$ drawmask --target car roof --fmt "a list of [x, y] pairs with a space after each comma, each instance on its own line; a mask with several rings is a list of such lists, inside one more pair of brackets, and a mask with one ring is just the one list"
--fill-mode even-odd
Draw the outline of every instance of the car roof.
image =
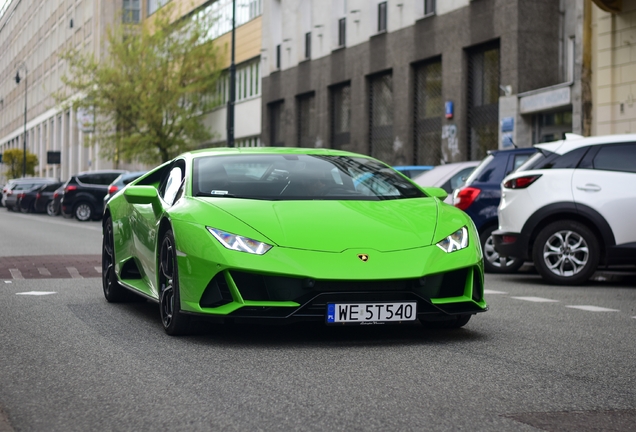
[[548, 143], [535, 144], [534, 146], [540, 149], [549, 151], [558, 154], [564, 154], [572, 150], [582, 147], [594, 145], [598, 145], [613, 144], [629, 142], [636, 142], [636, 134], [605, 135], [603, 136], [585, 137], [573, 134], [566, 134], [566, 139]]
[[320, 155], [361, 157], [370, 158], [370, 156], [339, 150], [322, 148], [307, 148], [285, 147], [235, 147], [231, 148], [225, 147], [219, 147], [215, 148], [211, 148], [196, 150], [183, 154], [197, 157], [204, 156], [250, 154], [297, 154]]

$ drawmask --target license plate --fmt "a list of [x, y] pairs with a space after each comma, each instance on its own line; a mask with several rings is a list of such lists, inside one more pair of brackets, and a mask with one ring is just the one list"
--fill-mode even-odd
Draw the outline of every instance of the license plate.
[[327, 311], [326, 322], [330, 324], [341, 323], [374, 323], [389, 322], [412, 321], [416, 320], [416, 314], [417, 302], [396, 302], [394, 303], [331, 303], [327, 304]]

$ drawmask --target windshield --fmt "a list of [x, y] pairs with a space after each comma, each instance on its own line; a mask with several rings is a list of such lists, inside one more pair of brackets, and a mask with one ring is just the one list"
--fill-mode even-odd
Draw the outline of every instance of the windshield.
[[391, 168], [372, 159], [360, 157], [290, 154], [247, 154], [228, 156], [207, 156], [194, 159], [192, 191], [195, 196], [231, 197], [272, 200], [380, 200], [425, 197], [423, 192]]

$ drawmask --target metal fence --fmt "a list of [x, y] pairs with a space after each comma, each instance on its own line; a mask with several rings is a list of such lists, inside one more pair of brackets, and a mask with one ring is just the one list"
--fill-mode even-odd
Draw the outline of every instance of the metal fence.
[[392, 77], [391, 72], [371, 77], [369, 81], [369, 94], [370, 122], [369, 123], [370, 155], [390, 164], [394, 164], [400, 157], [394, 149], [393, 143], [393, 108]]
[[489, 149], [498, 149], [498, 106], [500, 90], [500, 53], [498, 45], [489, 45], [469, 52], [468, 65], [468, 147], [469, 155], [471, 160], [478, 160], [484, 157]]
[[441, 60], [416, 66], [414, 72], [414, 114], [415, 118], [414, 149], [414, 160], [417, 165], [439, 165], [442, 159], [441, 141], [441, 132], [443, 110], [442, 91], [442, 67]]

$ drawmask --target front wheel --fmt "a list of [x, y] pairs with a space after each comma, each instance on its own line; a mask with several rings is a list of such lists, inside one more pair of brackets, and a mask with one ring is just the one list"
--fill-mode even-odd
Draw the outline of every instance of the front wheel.
[[53, 200], [52, 200], [48, 202], [46, 206], [46, 211], [49, 216], [56, 216], [58, 213], [55, 208]]
[[480, 235], [480, 239], [484, 257], [484, 271], [491, 273], [515, 273], [525, 262], [521, 259], [510, 257], [503, 257], [498, 254], [494, 247], [494, 243], [492, 233], [496, 228], [496, 226], [490, 226], [483, 231]]
[[540, 231], [534, 243], [533, 252], [533, 258], [536, 269], [543, 278], [550, 283], [561, 285], [578, 285], [586, 282], [596, 270], [600, 258], [599, 249], [599, 242], [595, 234], [585, 225], [573, 220], [562, 220], [550, 224]]
[[161, 320], [166, 333], [173, 336], [187, 334], [189, 329], [190, 321], [189, 317], [180, 311], [180, 299], [177, 257], [174, 236], [172, 231], [167, 231], [164, 236], [161, 244], [159, 258], [160, 310]]
[[120, 285], [116, 276], [114, 267], [115, 261], [114, 242], [113, 227], [111, 218], [109, 217], [104, 224], [102, 248], [102, 278], [104, 295], [107, 301], [112, 303], [119, 302], [123, 302], [131, 300], [133, 295]]

